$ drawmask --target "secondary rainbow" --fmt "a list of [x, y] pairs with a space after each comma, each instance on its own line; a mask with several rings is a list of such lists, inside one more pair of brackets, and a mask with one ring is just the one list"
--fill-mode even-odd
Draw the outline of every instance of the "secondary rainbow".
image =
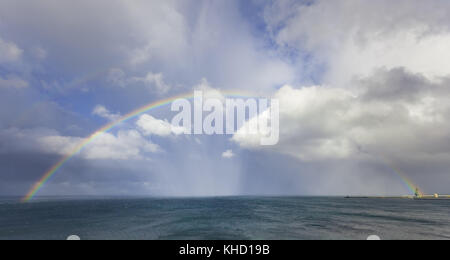
[[[171, 104], [174, 101], [178, 99], [191, 99], [194, 97], [192, 93], [187, 93], [189, 94], [184, 94], [154, 102], [137, 109], [121, 117], [121, 118], [102, 127], [86, 138], [79, 144], [69, 153], [63, 157], [46, 172], [32, 187], [26, 195], [22, 198], [22, 202], [27, 202], [31, 200], [42, 188], [47, 181], [67, 162], [82, 151], [85, 147], [102, 134], [107, 132], [111, 130], [120, 124], [152, 110]], [[241, 91], [237, 92], [229, 91], [222, 91], [221, 93], [225, 94], [228, 97], [234, 97], [249, 98], [253, 96], [247, 93], [245, 94]]]

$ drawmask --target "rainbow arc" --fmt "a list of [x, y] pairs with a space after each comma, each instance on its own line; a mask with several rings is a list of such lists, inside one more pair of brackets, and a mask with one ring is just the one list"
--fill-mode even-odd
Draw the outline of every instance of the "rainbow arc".
[[[89, 136], [84, 139], [71, 151], [46, 171], [40, 179], [34, 184], [26, 195], [22, 199], [23, 202], [27, 202], [33, 199], [36, 195], [51, 178], [53, 176], [69, 161], [100, 136], [104, 133], [108, 132], [115, 128], [121, 124], [139, 116], [143, 114], [170, 104], [177, 99], [191, 99], [195, 97], [190, 93], [172, 97], [154, 102], [137, 109], [123, 116], [119, 119], [113, 122], [109, 123], [97, 130]], [[411, 194], [415, 194], [417, 190], [422, 197], [424, 194], [421, 189], [410, 180], [405, 174], [391, 166], [394, 171], [401, 179], [411, 193]], [[226, 97], [241, 98], [250, 98], [255, 97], [247, 93], [232, 91], [221, 91]]]

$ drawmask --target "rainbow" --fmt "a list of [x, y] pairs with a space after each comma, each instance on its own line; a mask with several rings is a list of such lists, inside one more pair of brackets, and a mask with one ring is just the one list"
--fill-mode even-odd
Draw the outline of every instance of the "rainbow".
[[[22, 202], [28, 202], [34, 198], [35, 196], [56, 172], [71, 159], [78, 154], [87, 146], [104, 133], [108, 132], [116, 127], [122, 123], [126, 122], [143, 114], [152, 110], [160, 108], [170, 104], [176, 100], [181, 99], [191, 99], [194, 97], [192, 93], [187, 93], [189, 94], [184, 94], [154, 102], [137, 109], [121, 117], [121, 118], [102, 127], [86, 138], [76, 146], [73, 150], [63, 157], [47, 171], [45, 173], [32, 187], [26, 195], [22, 198]], [[237, 92], [231, 91], [221, 91], [226, 97], [243, 98], [250, 98], [255, 96], [247, 93], [245, 94], [241, 91]]]
[[[102, 127], [89, 136], [82, 140], [73, 150], [63, 157], [49, 169], [43, 175], [31, 188], [27, 194], [22, 198], [22, 202], [28, 202], [33, 199], [36, 195], [50, 179], [53, 176], [70, 160], [82, 151], [87, 146], [104, 133], [108, 132], [123, 123], [150, 111], [166, 106], [178, 99], [191, 99], [194, 97], [192, 93], [188, 93], [154, 102], [137, 109], [121, 117], [121, 118]], [[385, 163], [393, 169], [395, 174], [401, 179], [411, 193], [414, 194], [418, 189], [420, 195], [423, 195], [422, 191], [408, 178], [388, 162]], [[221, 91], [226, 97], [247, 98], [256, 97], [253, 95], [248, 93], [243, 95], [242, 91], [238, 92], [228, 91]]]
[[417, 190], [419, 196], [424, 196], [424, 192], [420, 189], [418, 185], [417, 185], [410, 179], [404, 174], [395, 167], [392, 167], [391, 165], [391, 167], [394, 171], [400, 178], [406, 186], [409, 191], [410, 191], [412, 195], [416, 195], [415, 194]]
[[415, 195], [416, 192], [420, 193], [417, 195], [421, 196], [424, 196], [424, 193], [420, 187], [414, 183], [411, 179], [407, 177], [407, 175], [402, 172], [398, 167], [387, 158], [383, 156], [378, 157], [380, 158], [384, 165], [388, 167], [393, 173], [397, 175], [408, 190], [411, 194], [411, 195]]

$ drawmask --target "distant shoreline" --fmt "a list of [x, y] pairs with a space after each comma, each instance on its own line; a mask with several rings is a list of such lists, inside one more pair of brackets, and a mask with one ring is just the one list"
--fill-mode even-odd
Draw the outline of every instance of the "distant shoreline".
[[[190, 197], [150, 196], [43, 196], [37, 197], [31, 202], [64, 201], [88, 201], [121, 200], [199, 200], [206, 199], [210, 200], [219, 199], [246, 199], [283, 198], [301, 198], [308, 199], [312, 198], [349, 199], [386, 199], [431, 200], [450, 200], [450, 195], [438, 195], [438, 198], [434, 195], [425, 195], [418, 197], [411, 195], [406, 195], [378, 196], [372, 195], [368, 196], [364, 195], [344, 196], [345, 195], [315, 196], [309, 196], [301, 195], [297, 196], [289, 195], [272, 195], [274, 196], [266, 195], [243, 195], [241, 196], [220, 196]], [[0, 201], [7, 202], [20, 202], [21, 197], [15, 196], [0, 196]]]
[[344, 198], [349, 199], [403, 199], [422, 200], [450, 200], [450, 195], [423, 195], [423, 196], [416, 197], [418, 196], [347, 196]]

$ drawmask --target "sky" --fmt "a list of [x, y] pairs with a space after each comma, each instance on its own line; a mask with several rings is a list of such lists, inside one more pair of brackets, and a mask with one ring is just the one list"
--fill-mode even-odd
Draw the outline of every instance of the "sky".
[[170, 120], [174, 115], [168, 107], [159, 108], [119, 125], [111, 131], [103, 134], [61, 167], [39, 192], [38, 196], [99, 195], [132, 196], [327, 195], [402, 195], [411, 193], [402, 178], [408, 179], [426, 193], [450, 193], [450, 55], [450, 2], [446, 0], [334, 0], [177, 0], [100, 0], [94, 1], [46, 0], [32, 1], [0, 0], [0, 196], [23, 196], [44, 173], [88, 136], [103, 126], [144, 105], [198, 89], [223, 92], [235, 90], [278, 99], [280, 103], [280, 142], [273, 146], [261, 146], [250, 136], [239, 134], [229, 136], [185, 135], [171, 131]]

